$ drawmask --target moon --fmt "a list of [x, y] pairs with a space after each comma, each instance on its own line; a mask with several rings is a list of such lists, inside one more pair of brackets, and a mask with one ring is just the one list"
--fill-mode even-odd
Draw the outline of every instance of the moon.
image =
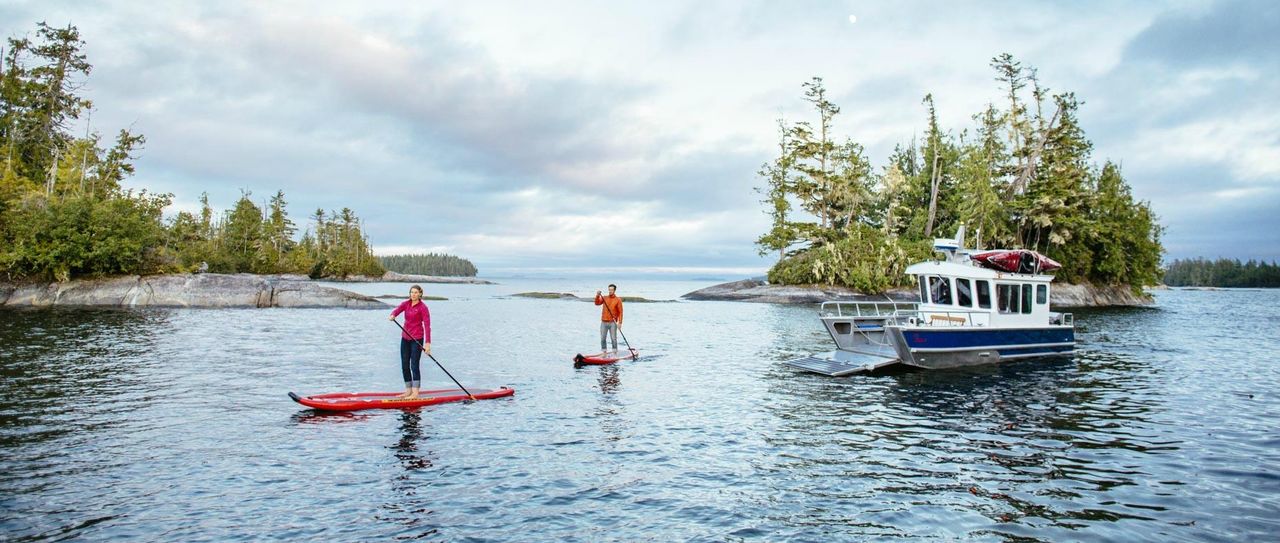
[[852, 24], [857, 22], [857, 17], [858, 16], [850, 14], [848, 18], [849, 22]]

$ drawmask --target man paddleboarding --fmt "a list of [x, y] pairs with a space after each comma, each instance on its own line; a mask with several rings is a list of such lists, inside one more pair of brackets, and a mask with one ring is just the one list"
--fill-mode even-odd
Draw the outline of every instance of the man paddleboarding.
[[399, 314], [404, 313], [405, 317], [400, 345], [401, 365], [406, 391], [396, 398], [414, 399], [418, 397], [421, 381], [420, 359], [423, 353], [431, 354], [431, 337], [430, 314], [426, 305], [421, 299], [424, 290], [418, 285], [410, 286], [409, 299], [403, 302], [392, 311], [388, 319], [394, 321]]
[[[607, 352], [617, 352], [618, 348], [617, 336], [622, 324], [623, 310], [622, 299], [616, 295], [616, 285], [611, 283], [608, 287], [608, 296], [603, 296], [601, 291], [597, 291], [594, 304], [603, 306], [602, 310], [600, 332], [601, 350]], [[606, 340], [610, 335], [612, 339], [612, 351], [608, 351]]]

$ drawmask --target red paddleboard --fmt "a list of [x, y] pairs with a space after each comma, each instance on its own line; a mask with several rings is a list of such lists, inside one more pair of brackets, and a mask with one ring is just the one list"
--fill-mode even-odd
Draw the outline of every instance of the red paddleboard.
[[[458, 401], [469, 400], [467, 394], [460, 389], [421, 390], [417, 399], [396, 398], [400, 393], [392, 392], [331, 393], [300, 397], [294, 393], [288, 393], [291, 399], [305, 406], [320, 410], [335, 411], [350, 411], [368, 409], [405, 409]], [[468, 389], [477, 400], [491, 399], [510, 396], [515, 392], [513, 388], [501, 387], [497, 389]]]
[[622, 360], [638, 358], [638, 351], [634, 349], [629, 349], [629, 352], [623, 351], [609, 354], [599, 353], [588, 355], [578, 354], [573, 359], [576, 364], [602, 365], [611, 364]]

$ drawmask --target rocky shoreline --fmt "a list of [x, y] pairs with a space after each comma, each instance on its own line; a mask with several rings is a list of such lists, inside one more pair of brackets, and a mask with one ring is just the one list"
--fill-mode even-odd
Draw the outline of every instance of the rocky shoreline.
[[[763, 278], [752, 278], [712, 286], [685, 294], [682, 298], [692, 300], [735, 301], [765, 303], [796, 304], [820, 303], [826, 301], [885, 301], [914, 302], [919, 299], [915, 289], [899, 289], [876, 295], [868, 295], [849, 288], [820, 285], [771, 285]], [[1049, 302], [1053, 308], [1124, 306], [1147, 306], [1155, 302], [1149, 294], [1136, 295], [1126, 286], [1097, 286], [1085, 284], [1079, 285], [1062, 283], [1053, 285]]]
[[205, 274], [131, 276], [46, 283], [0, 283], [0, 308], [35, 308], [59, 306], [94, 307], [266, 308], [271, 307], [294, 308], [326, 308], [385, 309], [388, 305], [372, 297], [340, 289], [319, 285], [302, 276], [238, 274]]

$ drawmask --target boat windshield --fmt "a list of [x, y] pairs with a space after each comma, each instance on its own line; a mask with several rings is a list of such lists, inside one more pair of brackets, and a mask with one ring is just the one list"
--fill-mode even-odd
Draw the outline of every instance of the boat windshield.
[[929, 276], [930, 295], [931, 303], [941, 305], [951, 305], [952, 301], [950, 283], [950, 279], [945, 277]]

